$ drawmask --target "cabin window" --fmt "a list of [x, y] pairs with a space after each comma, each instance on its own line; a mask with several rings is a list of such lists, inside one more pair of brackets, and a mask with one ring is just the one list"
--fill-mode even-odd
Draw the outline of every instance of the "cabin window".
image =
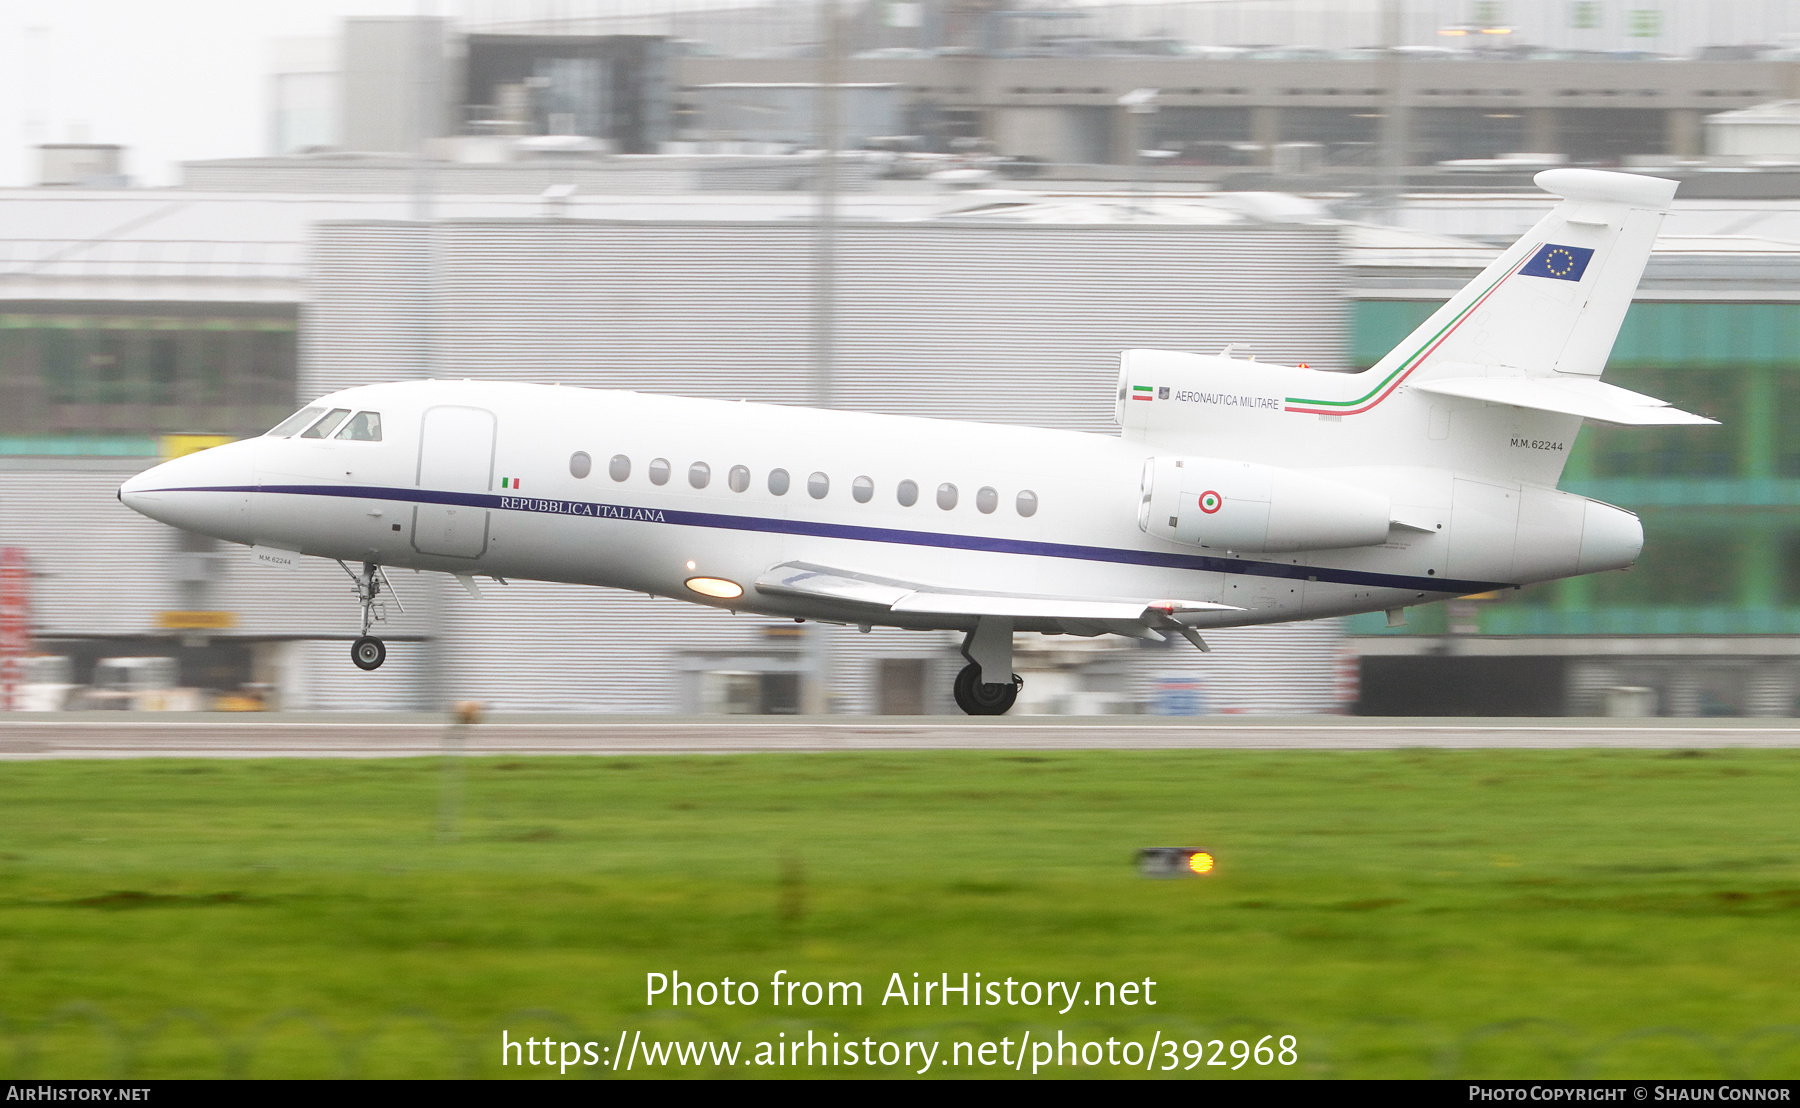
[[609, 475], [615, 482], [623, 482], [629, 478], [631, 471], [631, 462], [628, 456], [621, 454], [616, 454], [609, 461]]
[[786, 494], [790, 486], [790, 476], [785, 469], [775, 468], [768, 475], [768, 489], [773, 495], [781, 496]]
[[919, 487], [915, 481], [908, 479], [899, 482], [896, 492], [898, 503], [904, 507], [911, 507], [917, 503], [919, 492]]
[[822, 472], [814, 471], [807, 480], [807, 492], [813, 499], [822, 499], [827, 496], [830, 486], [830, 478]]
[[991, 514], [996, 510], [998, 503], [998, 491], [991, 487], [982, 487], [978, 492], [976, 498], [976, 507], [982, 514]]
[[585, 452], [578, 451], [571, 456], [569, 467], [571, 475], [578, 479], [585, 479], [591, 473], [592, 465], [591, 456]]
[[732, 492], [743, 493], [749, 486], [751, 478], [750, 470], [746, 467], [741, 465], [732, 466], [728, 474], [728, 484]]
[[696, 489], [703, 489], [710, 483], [710, 466], [704, 462], [695, 462], [689, 468], [688, 479], [691, 486]]
[[852, 493], [854, 500], [858, 503], [869, 503], [874, 494], [874, 482], [869, 476], [858, 476], [852, 483]]
[[648, 474], [650, 481], [655, 485], [661, 486], [667, 483], [670, 477], [671, 469], [670, 463], [666, 459], [656, 458], [649, 463]]
[[1032, 517], [1038, 509], [1038, 497], [1034, 492], [1027, 490], [1019, 493], [1016, 500], [1016, 509], [1021, 517]]
[[958, 489], [953, 483], [943, 483], [937, 488], [936, 499], [938, 507], [943, 510], [951, 510], [955, 508], [958, 502]]
[[298, 437], [310, 439], [323, 439], [330, 436], [350, 413], [350, 409], [334, 409]]
[[318, 407], [308, 407], [294, 414], [266, 433], [270, 437], [287, 437], [313, 422], [325, 409]]

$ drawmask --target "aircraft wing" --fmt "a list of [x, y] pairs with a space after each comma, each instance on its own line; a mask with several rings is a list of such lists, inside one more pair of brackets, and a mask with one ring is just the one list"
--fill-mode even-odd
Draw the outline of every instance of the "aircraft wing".
[[1172, 631], [1197, 642], [1197, 636], [1180, 621], [1183, 614], [1244, 609], [1220, 603], [1146, 598], [1049, 597], [1024, 594], [951, 590], [798, 562], [779, 564], [760, 576], [754, 586], [759, 593], [838, 602], [850, 609], [910, 615], [981, 616], [1009, 617], [1036, 624], [1053, 624], [1071, 635], [1113, 633], [1148, 639], [1153, 631]]

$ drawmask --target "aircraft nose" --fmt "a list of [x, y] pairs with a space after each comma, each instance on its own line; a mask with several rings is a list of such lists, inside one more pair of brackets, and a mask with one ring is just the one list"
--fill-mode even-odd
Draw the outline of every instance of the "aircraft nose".
[[148, 517], [190, 531], [233, 541], [247, 541], [242, 533], [247, 527], [247, 499], [255, 484], [254, 460], [255, 440], [243, 440], [171, 459], [128, 479], [118, 488], [116, 496], [123, 505]]

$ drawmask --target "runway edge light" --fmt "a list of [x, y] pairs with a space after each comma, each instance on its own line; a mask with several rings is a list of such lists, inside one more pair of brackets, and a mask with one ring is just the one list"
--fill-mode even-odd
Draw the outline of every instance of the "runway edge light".
[[1136, 858], [1137, 870], [1141, 876], [1152, 878], [1175, 878], [1209, 876], [1216, 871], [1216, 857], [1211, 851], [1198, 848], [1154, 847], [1139, 849]]

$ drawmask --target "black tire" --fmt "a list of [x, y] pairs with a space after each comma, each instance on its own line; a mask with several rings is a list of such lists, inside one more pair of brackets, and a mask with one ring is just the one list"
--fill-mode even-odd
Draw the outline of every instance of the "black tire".
[[380, 639], [364, 635], [353, 642], [351, 653], [353, 663], [359, 668], [365, 671], [373, 671], [381, 667], [385, 660], [386, 654], [385, 644]]
[[1007, 683], [984, 683], [979, 681], [979, 668], [972, 663], [960, 670], [954, 682], [953, 691], [957, 705], [968, 715], [1005, 715], [1015, 703], [1023, 681], [1016, 673]]

